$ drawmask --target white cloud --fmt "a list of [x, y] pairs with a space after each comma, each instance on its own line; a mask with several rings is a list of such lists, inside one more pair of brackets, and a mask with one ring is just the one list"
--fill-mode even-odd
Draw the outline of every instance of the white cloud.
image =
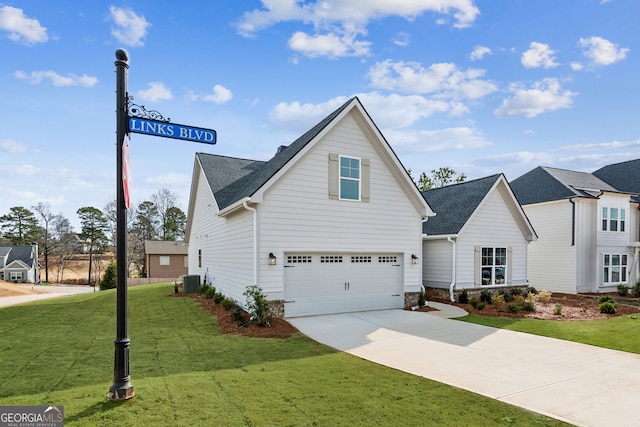
[[410, 41], [410, 36], [408, 33], [404, 32], [399, 32], [392, 40], [393, 43], [398, 46], [405, 47], [409, 45]]
[[476, 149], [486, 147], [492, 145], [477, 129], [466, 127], [459, 127], [436, 130], [425, 130], [421, 131], [401, 130], [394, 130], [384, 131], [385, 135], [397, 150], [407, 154], [430, 153], [444, 151]]
[[570, 65], [573, 71], [579, 71], [583, 69], [585, 67], [579, 62], [571, 62]]
[[233, 92], [221, 85], [215, 85], [212, 90], [212, 93], [203, 95], [190, 92], [187, 94], [187, 98], [191, 101], [199, 101], [212, 102], [216, 104], [223, 104], [227, 102], [233, 98]]
[[613, 141], [601, 143], [592, 143], [578, 144], [565, 146], [562, 148], [566, 149], [582, 151], [584, 150], [603, 149], [617, 149], [631, 147], [640, 147], [640, 139], [629, 141]]
[[472, 0], [400, 0], [392, 1], [330, 0], [317, 1], [289, 0], [262, 0], [263, 8], [245, 12], [240, 20], [235, 24], [238, 33], [249, 38], [259, 31], [282, 22], [299, 21], [313, 26], [317, 34], [313, 35], [298, 31], [289, 39], [289, 47], [311, 57], [326, 56], [333, 58], [346, 55], [353, 56], [368, 55], [370, 42], [357, 40], [357, 36], [367, 34], [366, 27], [370, 21], [391, 16], [399, 16], [411, 21], [426, 12], [433, 12], [454, 17], [454, 27], [461, 28], [470, 26], [475, 20], [479, 12]]
[[368, 55], [371, 43], [363, 41], [359, 41], [355, 39], [355, 34], [344, 35], [340, 37], [336, 33], [331, 33], [323, 35], [317, 35], [311, 36], [303, 32], [297, 32], [293, 34], [288, 43], [290, 48], [309, 57], [316, 57], [325, 56], [331, 59], [348, 56], [359, 56]]
[[17, 165], [5, 166], [0, 167], [0, 174], [7, 176], [17, 176], [28, 177], [33, 176], [42, 175], [43, 173], [42, 169], [32, 165], [26, 164], [21, 165]]
[[148, 29], [151, 25], [144, 17], [138, 15], [130, 9], [111, 6], [110, 8], [111, 20], [115, 23], [115, 27], [111, 29], [111, 34], [121, 43], [127, 46], [137, 47], [145, 45], [143, 40], [147, 35]]
[[15, 78], [28, 81], [33, 84], [40, 84], [43, 79], [49, 79], [55, 87], [60, 87], [72, 86], [93, 87], [98, 83], [98, 78], [84, 74], [81, 77], [74, 74], [68, 74], [67, 76], [63, 76], [51, 70], [47, 70], [45, 71], [35, 71], [28, 74], [22, 71], [17, 71], [13, 74]]
[[602, 66], [609, 65], [624, 59], [629, 51], [629, 48], [619, 48], [618, 45], [611, 42], [601, 37], [595, 37], [584, 38], [580, 38], [577, 45], [584, 48], [584, 56], [590, 59], [595, 66]]
[[23, 144], [19, 142], [13, 140], [7, 139], [0, 139], [0, 150], [9, 153], [13, 153], [11, 154], [26, 152], [28, 148]]
[[368, 75], [371, 80], [373, 87], [389, 90], [397, 90], [405, 93], [432, 94], [439, 98], [456, 98], [477, 99], [497, 90], [497, 86], [492, 82], [480, 79], [485, 74], [485, 70], [479, 69], [469, 69], [465, 71], [461, 70], [453, 63], [437, 63], [425, 68], [420, 63], [386, 60], [377, 63], [370, 68]]
[[167, 88], [160, 82], [151, 82], [148, 84], [149, 88], [145, 90], [141, 90], [137, 92], [137, 96], [142, 100], [149, 101], [168, 100], [173, 98], [171, 91]]
[[555, 67], [559, 64], [555, 62], [554, 54], [555, 52], [547, 44], [536, 42], [531, 42], [529, 50], [524, 52], [521, 57], [521, 62], [525, 68], [538, 68], [540, 67], [549, 68]]
[[476, 60], [480, 60], [484, 59], [484, 56], [492, 54], [492, 50], [486, 46], [476, 45], [470, 55], [470, 60], [474, 61]]
[[510, 90], [513, 94], [512, 98], [505, 99], [500, 107], [493, 112], [498, 116], [507, 116], [522, 115], [529, 118], [534, 117], [548, 111], [552, 111], [562, 108], [569, 108], [572, 104], [572, 98], [578, 94], [567, 90], [562, 91], [558, 80], [554, 78], [547, 78], [541, 81], [535, 82], [530, 88], [526, 88], [519, 84], [512, 84]]
[[10, 40], [28, 45], [32, 45], [36, 43], [43, 43], [48, 40], [47, 29], [41, 25], [37, 19], [29, 18], [25, 16], [23, 10], [9, 6], [2, 6], [0, 9], [0, 29], [9, 32], [8, 36]]

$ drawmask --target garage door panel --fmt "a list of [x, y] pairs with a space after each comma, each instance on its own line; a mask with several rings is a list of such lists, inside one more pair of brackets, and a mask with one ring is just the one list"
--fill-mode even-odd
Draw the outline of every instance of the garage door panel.
[[394, 308], [401, 308], [403, 303], [401, 288], [403, 270], [400, 261], [402, 257], [396, 254], [285, 254], [285, 316], [290, 317], [319, 314]]

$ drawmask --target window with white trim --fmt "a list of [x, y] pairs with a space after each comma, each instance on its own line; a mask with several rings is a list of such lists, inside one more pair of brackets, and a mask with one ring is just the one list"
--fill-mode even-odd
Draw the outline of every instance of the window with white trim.
[[169, 266], [170, 264], [170, 256], [159, 256], [159, 265], [164, 266]]
[[603, 281], [605, 285], [615, 285], [623, 283], [627, 283], [627, 264], [628, 258], [627, 254], [603, 254]]
[[501, 285], [506, 283], [507, 253], [507, 247], [482, 247], [481, 251], [481, 284], [486, 286], [491, 285]]
[[23, 279], [23, 272], [17, 272], [11, 271], [10, 274], [10, 281], [22, 281]]
[[602, 210], [601, 231], [622, 232], [626, 232], [626, 209], [622, 208], [613, 208], [603, 207]]
[[349, 200], [360, 200], [360, 159], [340, 156], [339, 162], [340, 166], [340, 170], [339, 175], [340, 179], [339, 188], [340, 189], [339, 198]]

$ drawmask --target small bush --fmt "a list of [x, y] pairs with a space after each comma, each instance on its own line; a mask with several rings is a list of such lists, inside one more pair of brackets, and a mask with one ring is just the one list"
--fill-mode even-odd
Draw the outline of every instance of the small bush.
[[486, 290], [482, 290], [480, 294], [480, 301], [485, 303], [487, 304], [491, 304], [492, 298], [492, 292], [488, 290], [484, 289]]
[[562, 310], [563, 306], [560, 304], [556, 304], [554, 308], [554, 315], [558, 315], [557, 316], [561, 315]]
[[545, 304], [549, 303], [551, 300], [552, 294], [551, 292], [546, 290], [542, 290], [537, 294], [538, 298], [539, 301]]
[[534, 302], [530, 301], [526, 301], [522, 303], [522, 309], [529, 312], [534, 312], [536, 311]]
[[538, 292], [535, 287], [531, 286], [530, 285], [527, 289], [527, 292], [531, 294], [535, 294], [534, 295], [538, 293]]
[[491, 302], [492, 304], [501, 306], [502, 305], [505, 303], [505, 298], [503, 294], [498, 294], [493, 296], [492, 295]]
[[208, 287], [209, 289], [209, 286], [208, 285], [203, 283], [203, 284], [200, 285], [199, 290], [198, 290], [200, 294], [204, 296], [206, 293]]
[[478, 302], [475, 308], [478, 310], [482, 310], [486, 307], [486, 303], [482, 301]]
[[99, 283], [99, 290], [113, 289], [117, 287], [117, 267], [115, 259], [111, 259], [105, 270], [104, 274], [102, 278]]
[[503, 301], [508, 303], [513, 301], [513, 296], [511, 292], [503, 289], [497, 293], [503, 297]]
[[633, 293], [634, 297], [640, 297], [640, 281], [639, 279], [631, 289], [632, 293]]
[[419, 292], [418, 299], [417, 303], [420, 308], [424, 307], [426, 304], [426, 302], [425, 297], [423, 292]]
[[459, 303], [465, 304], [469, 303], [469, 298], [467, 290], [465, 289], [459, 294], [458, 299]]
[[526, 301], [524, 300], [526, 300], [524, 296], [520, 294], [513, 296], [513, 302], [518, 305], [520, 305]]
[[615, 314], [617, 311], [617, 305], [614, 303], [607, 301], [600, 304], [599, 307], [600, 312], [606, 314]]
[[262, 292], [262, 289], [257, 285], [248, 286], [243, 295], [245, 296], [248, 310], [252, 317], [259, 326], [270, 326], [271, 314], [269, 311], [268, 303], [266, 297]]
[[206, 288], [204, 294], [205, 298], [209, 299], [213, 299], [213, 298], [216, 293], [216, 291], [214, 287], [206, 286]]
[[520, 295], [522, 295], [522, 289], [520, 288], [513, 288], [510, 290], [510, 294], [514, 297]]
[[477, 307], [480, 302], [478, 298], [474, 296], [469, 301], [473, 308], [477, 308]]
[[625, 285], [621, 284], [617, 286], [617, 290], [618, 294], [619, 295], [623, 297], [627, 296], [629, 292], [629, 288]]
[[237, 306], [237, 303], [232, 299], [227, 298], [223, 299], [221, 303], [222, 307], [228, 310], [232, 309], [233, 307]]
[[507, 304], [506, 307], [507, 312], [512, 313], [516, 313], [520, 310], [520, 306], [517, 304], [516, 304], [510, 303], [512, 304]]
[[615, 303], [615, 299], [612, 297], [608, 295], [604, 295], [599, 297], [599, 303], [601, 304], [606, 302]]
[[533, 303], [537, 302], [538, 301], [538, 297], [537, 293], [535, 293], [529, 292], [526, 298], [526, 301]]
[[231, 317], [234, 321], [238, 321], [242, 320], [242, 311], [241, 307], [236, 304], [236, 305], [229, 310], [229, 313]]
[[216, 292], [214, 291], [212, 298], [214, 302], [214, 303], [218, 304], [222, 302], [225, 298], [225, 296], [221, 293]]

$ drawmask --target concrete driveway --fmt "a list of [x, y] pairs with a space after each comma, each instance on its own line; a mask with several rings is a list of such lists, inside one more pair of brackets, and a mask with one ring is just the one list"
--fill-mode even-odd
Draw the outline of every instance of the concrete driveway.
[[578, 425], [589, 426], [640, 426], [640, 414], [637, 406], [640, 401], [640, 355], [621, 352], [565, 341], [449, 320], [433, 314], [400, 310], [374, 311], [287, 319], [306, 335], [317, 341], [367, 360], [474, 392]]

